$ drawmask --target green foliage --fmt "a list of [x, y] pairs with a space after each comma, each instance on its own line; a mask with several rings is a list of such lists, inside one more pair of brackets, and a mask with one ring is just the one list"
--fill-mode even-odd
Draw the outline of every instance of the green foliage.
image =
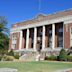
[[6, 59], [6, 61], [13, 61], [15, 58], [12, 56], [7, 56]]
[[0, 55], [3, 55], [8, 53], [9, 52], [5, 49], [0, 49]]
[[53, 56], [48, 57], [49, 60], [57, 60], [57, 56], [51, 55]]
[[59, 56], [59, 60], [62, 61], [66, 61], [67, 59], [67, 54], [65, 50], [63, 49], [61, 49]]
[[20, 55], [19, 57], [19, 53], [14, 54], [14, 52], [12, 48], [8, 53], [7, 55], [12, 56], [16, 59], [19, 59]]
[[0, 62], [3, 56], [1, 54], [0, 57]]
[[[14, 59], [19, 59], [19, 54], [17, 53], [14, 55], [14, 51], [12, 49], [9, 52], [6, 51], [6, 52], [3, 52], [3, 54], [1, 55], [2, 56], [1, 59], [2, 61], [13, 61]], [[7, 52], [7, 53], [6, 53]], [[7, 54], [7, 55], [6, 55]]]
[[51, 55], [52, 56], [47, 56], [46, 55], [45, 60], [49, 60], [53, 61], [57, 60], [57, 56]]
[[15, 59], [19, 59], [20, 55], [19, 57], [19, 53], [17, 53], [14, 55]]
[[15, 58], [12, 56], [10, 56], [4, 55], [2, 59], [2, 61], [13, 61]]
[[6, 61], [6, 55], [4, 55], [1, 60], [2, 61]]
[[1, 16], [0, 17], [0, 50], [3, 49], [8, 49], [9, 47], [9, 41], [8, 32], [8, 28], [6, 27], [7, 23], [7, 21], [5, 17]]
[[47, 55], [44, 59], [44, 60], [48, 60], [48, 56]]
[[4, 16], [0, 16], [0, 32], [3, 32], [9, 30], [6, 28], [7, 22], [6, 18]]
[[8, 53], [9, 56], [14, 56], [14, 52], [12, 48]]
[[67, 55], [69, 56], [67, 56], [67, 61], [71, 61], [72, 63], [72, 56]]

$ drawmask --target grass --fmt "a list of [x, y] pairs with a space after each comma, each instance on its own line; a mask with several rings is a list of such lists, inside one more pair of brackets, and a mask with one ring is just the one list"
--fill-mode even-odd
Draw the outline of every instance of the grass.
[[42, 62], [0, 62], [0, 68], [13, 68], [18, 69], [18, 72], [56, 72], [58, 70], [65, 69], [72, 68], [72, 63], [68, 63], [67, 61], [67, 63], [63, 62], [53, 62], [46, 61]]

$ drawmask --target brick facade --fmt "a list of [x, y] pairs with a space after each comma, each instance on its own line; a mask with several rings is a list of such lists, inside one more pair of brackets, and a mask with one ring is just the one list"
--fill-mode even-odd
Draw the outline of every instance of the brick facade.
[[18, 38], [17, 39], [16, 46], [14, 50], [19, 50], [19, 44], [20, 36], [20, 32], [16, 32], [18, 33], [14, 33], [10, 35], [10, 49], [14, 49], [12, 47], [13, 43], [12, 45], [12, 39], [14, 35]]
[[72, 27], [72, 23], [64, 25], [64, 48], [70, 48], [70, 28]]
[[[60, 49], [64, 47], [65, 48], [67, 49], [70, 48], [70, 29], [72, 26], [72, 20], [71, 22], [72, 18], [71, 16], [72, 14], [72, 10], [67, 11], [61, 12], [58, 13], [46, 16], [40, 15], [42, 16], [39, 16], [35, 19], [29, 20], [24, 22], [18, 23], [12, 26], [13, 32], [13, 33], [11, 33], [10, 38], [10, 48], [12, 48], [12, 39], [15, 34], [17, 39], [15, 50], [19, 50], [19, 46], [21, 50], [26, 49], [24, 50], [28, 49], [26, 50], [30, 49], [35, 49], [35, 48], [32, 48], [35, 46], [36, 48], [36, 49], [39, 48], [42, 46], [43, 49], [48, 49], [46, 48], [50, 49], [48, 48], [52, 49], [56, 49], [57, 51], [57, 48], [61, 48]], [[34, 40], [34, 44], [33, 42], [33, 38], [34, 37], [32, 37], [35, 30], [36, 29], [37, 29], [37, 33], [36, 31], [37, 34], [34, 35], [36, 35], [35, 37], [36, 39]], [[49, 42], [51, 42], [50, 39], [51, 37], [52, 39], [52, 47], [51, 47]], [[61, 27], [63, 30], [63, 32], [60, 32], [59, 31]], [[63, 42], [63, 45], [63, 46], [59, 46], [62, 45], [62, 44], [59, 43]], [[60, 35], [61, 33], [64, 35], [61, 36]], [[48, 33], [51, 31], [53, 33]], [[63, 41], [59, 40], [62, 39], [64, 40]], [[41, 38], [39, 41], [38, 38]], [[42, 42], [41, 43], [41, 44], [38, 43]], [[13, 31], [18, 31], [16, 32]], [[22, 35], [19, 34], [21, 34], [22, 32]], [[36, 40], [36, 44], [35, 41], [35, 40]], [[67, 25], [66, 23], [67, 21]], [[43, 40], [44, 38], [44, 42]], [[33, 43], [33, 45], [31, 44]], [[20, 32], [21, 30], [21, 33]], [[63, 38], [62, 37], [63, 36]]]

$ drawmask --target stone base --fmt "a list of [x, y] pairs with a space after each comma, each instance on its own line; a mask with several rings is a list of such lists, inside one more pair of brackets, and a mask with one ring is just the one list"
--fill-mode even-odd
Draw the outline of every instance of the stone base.
[[39, 54], [37, 51], [28, 51], [20, 52], [20, 56], [21, 55], [19, 59], [21, 60], [28, 61], [36, 61], [38, 55], [40, 59], [40, 60], [44, 60], [46, 56], [48, 56], [53, 55], [58, 56], [60, 51], [54, 51], [56, 50], [52, 51], [41, 51], [40, 53], [40, 57]]

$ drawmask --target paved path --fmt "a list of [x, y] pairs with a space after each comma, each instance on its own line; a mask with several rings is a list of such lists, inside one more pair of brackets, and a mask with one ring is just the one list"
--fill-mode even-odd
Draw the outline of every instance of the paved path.
[[71, 69], [59, 70], [55, 72], [72, 72], [72, 68]]
[[18, 72], [17, 69], [7, 68], [0, 68], [0, 72]]

